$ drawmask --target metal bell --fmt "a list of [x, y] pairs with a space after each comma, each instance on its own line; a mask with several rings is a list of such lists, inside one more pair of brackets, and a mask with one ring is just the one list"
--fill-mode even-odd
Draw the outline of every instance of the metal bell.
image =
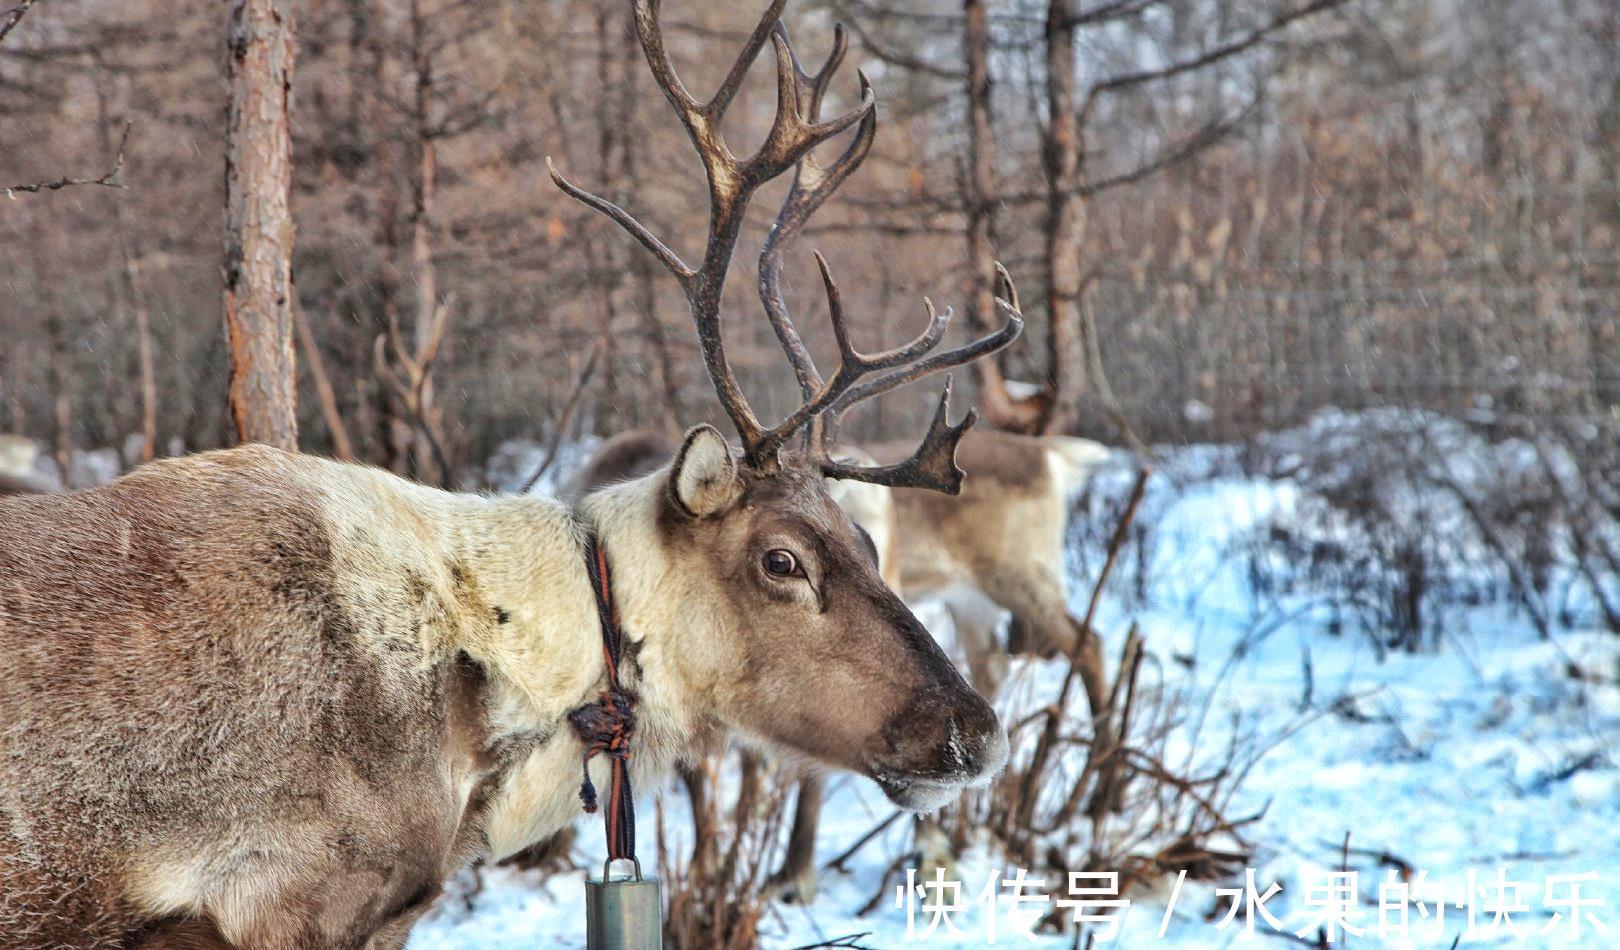
[[631, 858], [634, 868], [633, 877], [611, 877], [612, 859], [604, 862], [601, 879], [586, 878], [587, 950], [662, 950], [662, 908], [659, 880], [654, 877], [643, 877], [638, 859]]

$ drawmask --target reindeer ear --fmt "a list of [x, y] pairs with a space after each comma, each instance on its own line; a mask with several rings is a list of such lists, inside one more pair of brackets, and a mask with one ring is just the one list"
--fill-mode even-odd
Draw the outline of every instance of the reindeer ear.
[[730, 508], [740, 497], [742, 486], [735, 462], [724, 439], [716, 429], [707, 425], [697, 425], [689, 431], [671, 469], [670, 488], [672, 495], [685, 512], [695, 517], [706, 517], [719, 514]]

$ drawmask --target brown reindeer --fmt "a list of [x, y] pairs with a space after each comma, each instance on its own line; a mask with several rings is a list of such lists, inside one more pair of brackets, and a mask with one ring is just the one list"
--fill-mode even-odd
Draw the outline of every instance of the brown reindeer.
[[[829, 483], [829, 493], [873, 540], [883, 577], [894, 591], [914, 600], [931, 597], [942, 602], [951, 616], [959, 658], [979, 693], [993, 698], [1006, 674], [1009, 653], [1068, 654], [1082, 662], [1102, 663], [1093, 638], [1082, 638], [1079, 622], [1068, 612], [1069, 591], [1064, 571], [1064, 539], [1071, 498], [1112, 451], [1090, 440], [1056, 436], [1032, 436], [977, 429], [962, 436], [956, 457], [966, 474], [960, 494], [889, 490], [870, 484]], [[672, 456], [672, 442], [654, 431], [634, 430], [608, 438], [565, 486], [565, 499], [576, 503], [591, 491], [655, 470]], [[812, 771], [800, 783], [788, 853], [772, 884], [784, 898], [808, 902], [816, 892], [815, 837], [824, 787], [820, 775]], [[897, 444], [874, 447], [876, 459], [897, 459], [903, 450]], [[866, 454], [846, 446], [843, 453]]]
[[[998, 334], [941, 352], [942, 316], [913, 344], [869, 357], [850, 346], [834, 283], [826, 281], [842, 362], [825, 382], [798, 345], [772, 281], [761, 279], [768, 312], [810, 397], [776, 426], [763, 427], [738, 388], [721, 337], [720, 294], [749, 198], [764, 182], [799, 168], [761, 269], [864, 155], [876, 125], [869, 91], [854, 112], [822, 124], [817, 108], [838, 57], [812, 77], [798, 69], [772, 3], [713, 98], [701, 104], [677, 80], [664, 49], [655, 0], [636, 3], [637, 35], [653, 71], [704, 158], [713, 202], [704, 261], [691, 268], [623, 211], [558, 179], [565, 189], [623, 224], [677, 275], [689, 301], [705, 365], [744, 448], [738, 457], [710, 426], [691, 429], [669, 466], [589, 496], [578, 515], [543, 499], [466, 496], [418, 486], [383, 471], [251, 446], [154, 463], [96, 490], [0, 499], [0, 932], [7, 947], [397, 947], [453, 870], [476, 855], [507, 856], [564, 826], [577, 812], [582, 747], [566, 717], [598, 697], [606, 677], [584, 552], [591, 533], [604, 550], [627, 643], [621, 677], [637, 699], [631, 772], [643, 784], [726, 734], [872, 778], [902, 808], [933, 809], [1001, 766], [1007, 751], [1001, 724], [880, 577], [864, 539], [827, 493], [824, 477], [957, 491], [961, 480], [953, 455], [966, 425], [947, 422], [949, 385], [922, 445], [903, 462], [869, 469], [832, 459], [817, 436], [854, 402], [1006, 345], [1021, 327], [1015, 312]], [[750, 65], [767, 42], [777, 54], [778, 115], [759, 153], [740, 160], [725, 147], [719, 125]], [[813, 165], [812, 148], [853, 125], [855, 142], [831, 167]], [[781, 451], [803, 429], [807, 451]]]

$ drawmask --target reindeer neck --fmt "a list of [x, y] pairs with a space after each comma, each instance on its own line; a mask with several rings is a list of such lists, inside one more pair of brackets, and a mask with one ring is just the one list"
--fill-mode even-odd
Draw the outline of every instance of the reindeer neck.
[[499, 685], [497, 725], [515, 731], [552, 731], [575, 706], [593, 693], [604, 672], [594, 597], [586, 574], [580, 528], [563, 507], [546, 500], [514, 497], [490, 498], [456, 495], [437, 512], [459, 603], [470, 608], [474, 621], [454, 625], [446, 646], [462, 650], [485, 667]]
[[582, 503], [582, 517], [596, 533], [610, 563], [612, 590], [625, 640], [624, 685], [636, 693], [638, 726], [644, 758], [664, 764], [689, 753], [713, 731], [707, 715], [711, 686], [700, 679], [685, 659], [715, 626], [717, 593], [708, 585], [707, 572], [671, 550], [664, 540], [660, 524], [667, 472], [661, 470], [643, 478], [625, 482], [594, 493]]
[[[555, 734], [517, 766], [490, 805], [483, 828], [496, 860], [554, 832], [579, 814], [579, 765], [582, 747], [562, 719], [568, 711], [595, 700], [605, 681], [600, 628], [585, 566], [582, 531], [593, 530], [608, 560], [613, 602], [619, 613], [625, 643], [620, 680], [635, 696], [636, 723], [630, 761], [635, 785], [643, 790], [655, 788], [676, 759], [686, 757], [706, 730], [699, 728], [705, 717], [695, 709], [687, 679], [677, 662], [682, 636], [700, 614], [681, 570], [657, 536], [657, 510], [663, 483], [658, 475], [593, 495], [579, 520], [555, 525], [546, 517], [548, 540], [543, 549], [535, 543], [537, 526], [524, 527], [521, 516], [496, 534], [530, 532], [531, 551], [566, 551], [562, 558], [535, 555], [533, 566], [514, 555], [497, 556], [481, 569], [492, 577], [491, 588], [523, 608], [524, 620], [516, 614], [484, 655], [493, 655], [501, 679], [514, 684], [550, 675], [566, 682], [568, 698], [546, 708], [548, 722], [534, 724]], [[555, 609], [559, 597], [569, 605], [556, 615], [573, 624], [571, 630], [546, 632], [547, 637], [566, 637], [576, 668], [561, 668], [544, 656], [532, 658], [535, 665], [524, 665], [525, 647], [537, 629], [530, 618]], [[606, 764], [600, 755], [590, 763], [596, 787], [606, 788]], [[502, 708], [538, 708], [507, 688]], [[485, 542], [473, 535], [466, 542], [469, 551]], [[517, 499], [496, 504], [531, 504]]]

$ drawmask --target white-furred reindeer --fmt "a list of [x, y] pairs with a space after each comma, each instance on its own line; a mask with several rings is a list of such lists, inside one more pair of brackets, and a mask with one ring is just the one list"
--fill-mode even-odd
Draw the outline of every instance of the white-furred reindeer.
[[[933, 809], [997, 770], [1007, 755], [1004, 729], [878, 573], [869, 544], [827, 494], [824, 477], [957, 491], [956, 446], [966, 426], [947, 422], [949, 387], [922, 445], [904, 461], [869, 469], [831, 459], [822, 436], [852, 403], [1005, 346], [1021, 328], [1015, 311], [997, 334], [943, 351], [944, 316], [906, 347], [867, 357], [850, 346], [835, 286], [821, 261], [842, 363], [825, 381], [799, 345], [770, 273], [806, 218], [864, 157], [876, 125], [870, 89], [851, 113], [820, 123], [819, 105], [844, 46], [812, 77], [798, 68], [773, 2], [711, 100], [697, 102], [676, 78], [663, 44], [656, 0], [639, 0], [635, 23], [648, 63], [704, 160], [712, 203], [703, 262], [690, 267], [625, 212], [558, 179], [563, 189], [621, 223], [676, 275], [687, 295], [706, 368], [744, 449], [739, 458], [713, 427], [693, 428], [668, 466], [587, 497], [577, 514], [544, 499], [466, 496], [422, 487], [377, 470], [253, 446], [152, 463], [106, 486], [77, 493], [0, 498], [0, 932], [7, 947], [161, 946], [286, 948], [398, 946], [452, 871], [479, 854], [502, 858], [557, 830], [577, 815], [582, 741], [569, 730], [569, 714], [594, 702], [608, 679], [585, 553], [594, 537], [611, 569], [611, 591], [627, 642], [620, 676], [636, 701], [631, 773], [642, 783], [730, 732], [759, 746], [869, 776], [902, 808]], [[762, 184], [798, 169], [761, 261], [761, 294], [808, 397], [777, 426], [762, 426], [739, 390], [721, 338], [720, 294], [749, 199]], [[727, 149], [719, 126], [751, 63], [768, 43], [777, 56], [778, 114], [760, 151], [744, 160]], [[853, 126], [855, 140], [834, 164], [815, 165], [811, 149]], [[804, 429], [808, 452], [782, 451]]]
[[0, 434], [0, 495], [41, 493], [48, 490], [35, 470], [38, 448], [32, 440], [16, 435]]

